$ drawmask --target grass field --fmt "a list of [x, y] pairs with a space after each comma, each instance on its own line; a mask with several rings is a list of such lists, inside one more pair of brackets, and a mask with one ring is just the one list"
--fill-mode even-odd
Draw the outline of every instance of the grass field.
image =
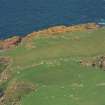
[[[6, 84], [6, 90], [5, 88], [6, 94], [5, 103], [1, 104], [4, 105], [12, 105], [13, 102], [18, 102], [14, 105], [27, 105], [105, 105], [105, 99], [104, 101], [105, 93], [105, 71], [99, 68], [87, 67], [82, 65], [78, 62], [82, 59], [86, 59], [96, 57], [105, 54], [105, 28], [99, 28], [101, 29], [94, 30], [90, 30], [81, 32], [77, 32], [63, 33], [58, 35], [50, 36], [45, 36], [41, 35], [36, 37], [31, 40], [33, 41], [24, 41], [18, 46], [5, 51], [0, 52], [0, 56], [9, 56], [12, 60], [8, 68], [8, 71], [10, 71], [10, 77], [8, 81], [4, 81], [3, 84]], [[5, 69], [0, 69], [0, 73], [1, 72], [5, 71]], [[0, 64], [0, 68], [2, 68], [1, 66]], [[34, 90], [33, 88], [34, 85]]]

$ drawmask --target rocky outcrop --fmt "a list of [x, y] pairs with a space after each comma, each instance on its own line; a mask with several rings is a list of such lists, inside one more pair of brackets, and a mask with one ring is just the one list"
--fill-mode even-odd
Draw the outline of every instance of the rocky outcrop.
[[27, 39], [31, 39], [36, 36], [39, 35], [52, 35], [62, 33], [69, 32], [82, 31], [93, 29], [98, 29], [100, 26], [95, 23], [88, 23], [86, 24], [82, 24], [71, 26], [57, 26], [42, 30], [37, 32], [33, 32], [29, 34], [24, 38]]
[[97, 66], [101, 68], [104, 68], [105, 70], [105, 56], [100, 56], [102, 57], [97, 57], [96, 61], [94, 62], [93, 62], [92, 66]]
[[11, 38], [10, 38], [3, 41], [1, 41], [0, 45], [0, 49], [6, 49], [10, 48], [14, 46], [16, 46], [21, 42], [22, 38], [23, 37], [16, 36]]
[[105, 56], [101, 56], [97, 57], [95, 59], [87, 60], [81, 60], [80, 63], [81, 65], [86, 66], [99, 67], [97, 68], [105, 69]]

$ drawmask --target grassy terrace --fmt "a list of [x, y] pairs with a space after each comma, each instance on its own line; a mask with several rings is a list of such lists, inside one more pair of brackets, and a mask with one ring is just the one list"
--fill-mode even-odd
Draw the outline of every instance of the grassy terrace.
[[9, 70], [11, 71], [10, 74], [11, 75], [8, 82], [3, 82], [7, 85], [6, 90], [5, 98], [4, 96], [5, 102], [1, 104], [4, 105], [12, 105], [13, 102], [17, 104], [14, 105], [19, 105], [21, 102], [21, 105], [104, 105], [105, 103], [105, 72], [99, 68], [87, 67], [80, 65], [79, 62], [82, 59], [87, 59], [93, 57], [94, 57], [105, 54], [105, 28], [99, 28], [101, 29], [79, 32], [75, 32], [63, 33], [58, 35], [50, 36], [45, 36], [41, 35], [32, 39], [32, 41], [23, 41], [18, 47], [10, 49], [6, 51], [0, 52], [0, 56], [9, 56], [12, 60], [8, 69]]

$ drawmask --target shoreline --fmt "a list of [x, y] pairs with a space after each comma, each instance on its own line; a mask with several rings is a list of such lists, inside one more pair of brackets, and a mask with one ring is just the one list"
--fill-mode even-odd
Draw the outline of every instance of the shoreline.
[[32, 40], [33, 38], [33, 37], [41, 35], [52, 35], [68, 32], [75, 32], [82, 31], [91, 30], [98, 29], [102, 26], [96, 23], [86, 23], [84, 24], [80, 24], [67, 26], [63, 25], [59, 26], [55, 26], [44, 29], [37, 31], [35, 31], [31, 33], [24, 36], [17, 36], [19, 35], [13, 36], [12, 37], [2, 40], [0, 40], [0, 49], [7, 49], [13, 47], [11, 46], [16, 46], [24, 40]]

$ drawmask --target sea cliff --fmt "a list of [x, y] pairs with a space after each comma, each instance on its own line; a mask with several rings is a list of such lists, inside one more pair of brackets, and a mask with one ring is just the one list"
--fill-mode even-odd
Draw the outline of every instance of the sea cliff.
[[97, 24], [95, 23], [88, 23], [86, 24], [82, 24], [70, 26], [63, 26], [65, 25], [60, 26], [56, 26], [41, 30], [33, 32], [29, 34], [24, 37], [16, 36], [3, 40], [0, 41], [0, 49], [6, 49], [10, 48], [14, 46], [16, 46], [23, 40], [30, 40], [34, 37], [38, 35], [53, 35], [58, 34], [59, 35], [61, 33], [69, 32], [84, 31], [93, 29], [97, 29], [101, 27]]

